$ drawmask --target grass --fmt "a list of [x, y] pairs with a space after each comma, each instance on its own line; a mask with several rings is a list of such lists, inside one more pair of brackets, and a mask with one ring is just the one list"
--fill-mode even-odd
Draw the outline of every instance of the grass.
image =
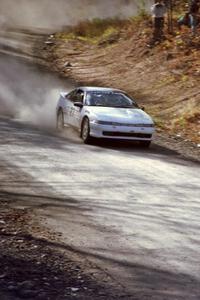
[[113, 18], [103, 19], [96, 18], [92, 20], [88, 20], [80, 22], [76, 25], [67, 29], [67, 31], [63, 32], [57, 34], [57, 38], [64, 40], [78, 39], [79, 40], [97, 43], [100, 39], [104, 38], [108, 38], [114, 34], [119, 34], [121, 29], [125, 27], [127, 24], [127, 20], [122, 20], [117, 18]]
[[126, 20], [121, 20], [117, 18], [112, 18], [104, 19], [94, 18], [96, 19], [83, 21], [79, 23], [74, 27], [72, 28], [71, 29], [76, 37], [77, 36], [92, 38], [95, 38], [103, 36], [108, 29], [113, 30], [120, 30], [120, 28], [124, 26], [126, 22]]
[[63, 40], [78, 40], [85, 41], [93, 43], [98, 43], [102, 40], [106, 39], [109, 40], [109, 38], [115, 36], [117, 41], [119, 37], [121, 32], [125, 30], [129, 32], [134, 30], [138, 24], [145, 20], [149, 19], [149, 15], [144, 10], [140, 10], [138, 15], [127, 19], [113, 18], [109, 18], [105, 19], [95, 18], [91, 20], [87, 20], [79, 22], [76, 26], [68, 27], [64, 32], [57, 33], [56, 38]]

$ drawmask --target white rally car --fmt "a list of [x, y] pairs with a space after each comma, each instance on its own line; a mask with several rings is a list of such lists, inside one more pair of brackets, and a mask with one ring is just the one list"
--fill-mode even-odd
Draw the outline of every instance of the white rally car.
[[115, 89], [95, 87], [79, 87], [68, 93], [61, 93], [57, 106], [57, 126], [58, 130], [63, 130], [64, 127], [68, 125], [72, 126], [79, 131], [84, 143], [89, 143], [92, 137], [101, 138], [139, 141], [143, 147], [149, 147], [151, 142], [154, 131], [154, 123], [151, 117], [138, 106], [136, 102], [132, 99], [123, 91]]

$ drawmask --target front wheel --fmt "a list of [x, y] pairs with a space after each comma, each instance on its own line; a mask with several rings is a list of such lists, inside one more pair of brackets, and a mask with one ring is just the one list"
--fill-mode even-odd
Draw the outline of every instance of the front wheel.
[[57, 126], [56, 126], [58, 131], [62, 132], [64, 129], [64, 119], [63, 112], [60, 110], [57, 115]]
[[83, 141], [85, 144], [89, 144], [91, 140], [90, 133], [90, 128], [89, 119], [87, 118], [86, 117], [83, 121], [81, 131], [81, 137]]
[[144, 148], [149, 148], [151, 144], [151, 141], [140, 141], [140, 145]]

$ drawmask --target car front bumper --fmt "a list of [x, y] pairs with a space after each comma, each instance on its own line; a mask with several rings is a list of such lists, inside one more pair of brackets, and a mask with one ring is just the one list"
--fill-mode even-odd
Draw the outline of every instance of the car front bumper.
[[103, 125], [92, 123], [90, 123], [90, 135], [93, 137], [97, 138], [118, 139], [130, 140], [143, 141], [150, 141], [152, 140], [152, 136], [155, 131], [154, 127], [135, 127], [121, 126]]

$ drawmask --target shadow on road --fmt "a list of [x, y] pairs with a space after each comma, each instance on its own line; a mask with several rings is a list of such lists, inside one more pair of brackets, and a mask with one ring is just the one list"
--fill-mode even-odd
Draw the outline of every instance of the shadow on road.
[[[115, 253], [110, 253], [104, 250], [104, 254], [95, 254], [94, 248], [92, 254], [90, 249], [76, 249], [58, 242], [37, 238], [31, 235], [24, 235], [20, 233], [16, 235], [0, 233], [1, 239], [8, 239], [12, 238], [24, 240], [26, 244], [31, 243], [39, 245], [39, 249], [47, 249], [50, 247], [54, 249], [67, 251], [78, 254], [87, 259], [96, 259], [101, 262], [111, 264], [118, 268], [126, 268], [126, 271], [134, 278], [133, 285], [135, 292], [129, 297], [126, 299], [144, 299], [175, 300], [184, 300], [188, 299], [193, 300], [199, 300], [200, 287], [200, 282], [193, 277], [186, 274], [174, 271], [175, 272], [170, 272], [157, 268], [148, 267], [147, 265], [128, 262], [121, 260], [115, 259]], [[45, 264], [45, 260], [40, 266], [36, 268], [35, 262], [25, 258], [20, 260], [4, 256], [4, 262], [6, 258], [10, 263], [23, 265], [25, 267], [24, 271], [27, 272], [28, 277], [31, 278], [33, 274], [38, 280], [47, 276], [45, 275], [51, 273], [54, 271], [48, 269], [48, 265]], [[26, 278], [18, 271], [17, 277], [18, 275], [21, 280]], [[58, 277], [64, 278], [65, 273], [58, 275], [54, 272]], [[55, 281], [53, 289], [58, 288]], [[72, 284], [74, 279], [70, 279]], [[35, 251], [35, 256], [37, 255], [37, 251]], [[39, 285], [43, 285], [41, 281]], [[30, 250], [28, 254], [30, 255]]]
[[[166, 300], [170, 300], [174, 299], [179, 300], [187, 299], [194, 300], [198, 300], [198, 296], [200, 292], [200, 282], [194, 276], [175, 270], [169, 271], [160, 267], [153, 267], [147, 264], [148, 259], [144, 259], [144, 263], [135, 262], [138, 255], [137, 250], [135, 253], [121, 252], [120, 248], [116, 250], [96, 247], [89, 247], [85, 245], [81, 248], [75, 248], [70, 246], [66, 241], [65, 245], [61, 242], [37, 238], [31, 235], [25, 235], [18, 233], [14, 238], [26, 240], [26, 242], [33, 241], [40, 244], [43, 248], [47, 247], [51, 247], [79, 254], [88, 259], [96, 260], [102, 264], [106, 264], [120, 270], [125, 274], [133, 278], [133, 287], [135, 291], [133, 296], [137, 299], [150, 299], [147, 297], [152, 297], [152, 299]], [[60, 214], [66, 213], [65, 217], [69, 219], [73, 228], [73, 221], [75, 227], [78, 223], [84, 228], [91, 227], [100, 233], [111, 229], [95, 225], [90, 221], [90, 217], [94, 216], [95, 210], [101, 210], [102, 215], [106, 214], [112, 218], [116, 218], [119, 224], [125, 220], [129, 219], [132, 224], [137, 223], [140, 219], [146, 227], [147, 232], [152, 229], [147, 226], [158, 223], [171, 228], [174, 233], [181, 234], [187, 229], [187, 219], [183, 217], [181, 221], [171, 217], [175, 214], [181, 213], [181, 207], [157, 204], [149, 207], [148, 212], [144, 210], [143, 213], [134, 206], [134, 210], [131, 204], [123, 209], [118, 207], [118, 201], [115, 206], [109, 207], [109, 203], [100, 203], [91, 207], [82, 205], [75, 199], [71, 198], [51, 197], [43, 195], [23, 194], [8, 192], [0, 192], [0, 200], [10, 201], [18, 207], [25, 207], [36, 213], [42, 210], [46, 211], [46, 215], [50, 217], [55, 213], [54, 217], [60, 222]], [[155, 249], [144, 252], [145, 257], [153, 257], [159, 255]], [[190, 203], [187, 208], [193, 211], [198, 225], [198, 217], [196, 213], [196, 203]], [[0, 232], [0, 239], [10, 238], [12, 234]], [[151, 234], [141, 236], [142, 240], [152, 239]], [[189, 230], [198, 233], [199, 227], [192, 226]], [[160, 210], [162, 214], [155, 219], [154, 212]], [[118, 229], [111, 231], [117, 238], [118, 234]], [[86, 212], [88, 216], [88, 219], [81, 218]], [[132, 262], [130, 259], [130, 255], [135, 258]], [[128, 257], [125, 260], [121, 257]]]
[[[36, 235], [41, 234], [43, 238], [34, 237], [30, 232], [34, 229], [34, 225], [30, 224], [30, 216], [28, 211], [12, 209], [6, 205], [0, 207], [0, 219], [4, 218], [5, 222], [0, 224], [0, 291], [0, 299], [3, 300], [35, 299], [39, 300], [62, 300], [66, 299], [71, 300], [75, 299], [86, 300], [93, 300], [122, 299], [118, 296], [118, 290], [115, 294], [114, 288], [106, 287], [104, 283], [94, 279], [89, 273], [90, 266], [84, 271], [85, 264], [79, 263], [71, 256], [66, 254], [66, 250], [58, 246], [56, 242], [53, 242], [54, 237], [48, 233], [43, 231], [37, 225], [37, 231]], [[99, 294], [103, 295], [99, 299]]]

